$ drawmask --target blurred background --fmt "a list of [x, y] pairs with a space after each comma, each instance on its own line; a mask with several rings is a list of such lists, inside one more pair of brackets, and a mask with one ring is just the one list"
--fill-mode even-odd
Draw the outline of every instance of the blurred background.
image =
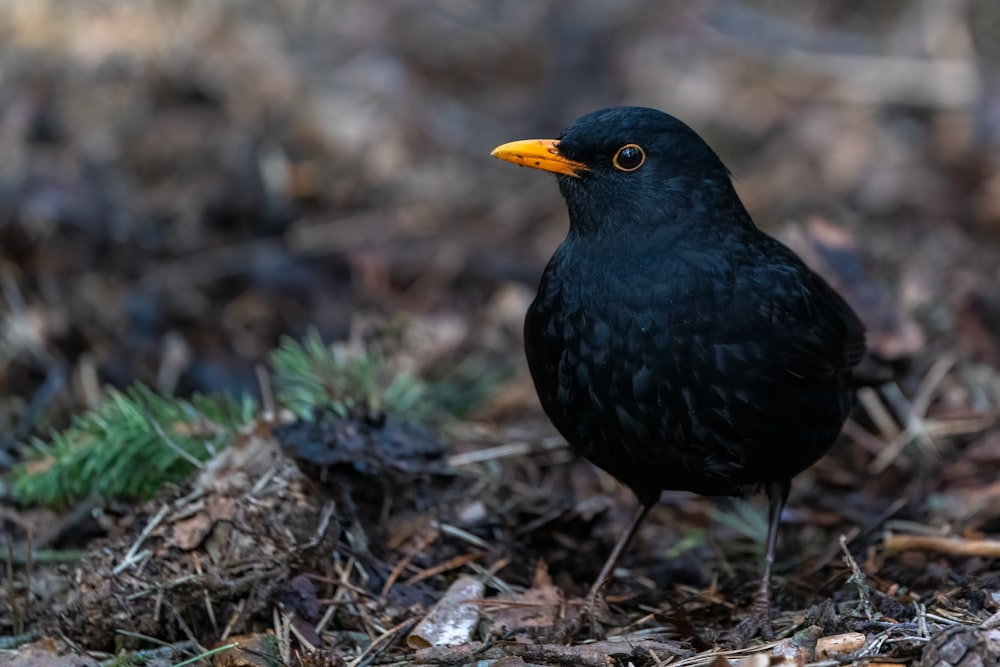
[[512, 377], [484, 418], [537, 411], [520, 352], [521, 319], [545, 262], [566, 231], [565, 210], [552, 178], [490, 159], [491, 148], [510, 139], [555, 136], [583, 112], [618, 104], [653, 105], [682, 118], [706, 138], [736, 174], [739, 191], [758, 224], [793, 246], [847, 295], [870, 327], [872, 348], [904, 371], [903, 389], [916, 391], [929, 368], [946, 356], [948, 378], [933, 403], [945, 412], [988, 413], [998, 405], [1000, 306], [1000, 6], [989, 0], [784, 1], [718, 0], [695, 3], [642, 1], [300, 0], [6, 0], [0, 10], [0, 428], [19, 438], [96, 402], [101, 387], [142, 381], [164, 392], [258, 391], [254, 368], [284, 333], [300, 337], [312, 326], [328, 341], [395, 331], [419, 368], [485, 349]]

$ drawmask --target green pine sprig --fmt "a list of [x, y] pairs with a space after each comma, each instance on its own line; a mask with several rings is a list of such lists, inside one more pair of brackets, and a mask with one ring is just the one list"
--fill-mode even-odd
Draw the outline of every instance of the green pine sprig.
[[20, 503], [65, 507], [88, 498], [99, 500], [149, 498], [166, 483], [182, 481], [203, 461], [230, 442], [234, 431], [251, 420], [257, 409], [251, 399], [236, 400], [225, 396], [197, 396], [188, 401], [159, 395], [145, 386], [137, 385], [125, 392], [110, 390], [96, 410], [75, 416], [68, 429], [51, 433], [47, 441], [37, 437], [30, 442], [34, 455], [13, 470], [12, 496]]
[[[10, 474], [11, 495], [17, 502], [64, 508], [86, 499], [102, 501], [150, 498], [167, 483], [181, 482], [205, 460], [232, 442], [234, 432], [253, 421], [260, 409], [249, 396], [238, 400], [225, 396], [196, 396], [189, 401], [161, 395], [139, 384], [126, 391], [109, 390], [96, 410], [76, 416], [68, 428], [29, 442], [27, 459]], [[506, 373], [474, 358], [460, 363], [451, 373], [430, 383], [401, 368], [396, 358], [380, 353], [376, 346], [360, 351], [341, 343], [325, 344], [314, 330], [301, 341], [285, 338], [270, 357], [277, 402], [300, 418], [309, 419], [319, 411], [328, 410], [345, 418], [357, 409], [381, 411], [393, 417], [428, 423], [444, 415], [464, 413], [487, 395]]]
[[376, 410], [415, 421], [426, 421], [438, 411], [438, 407], [430, 397], [427, 384], [411, 372], [395, 368], [385, 357], [371, 350], [354, 351], [342, 343], [325, 344], [314, 330], [301, 341], [286, 337], [270, 356], [278, 402], [301, 418], [309, 418], [317, 408], [325, 408], [344, 418], [354, 409]]

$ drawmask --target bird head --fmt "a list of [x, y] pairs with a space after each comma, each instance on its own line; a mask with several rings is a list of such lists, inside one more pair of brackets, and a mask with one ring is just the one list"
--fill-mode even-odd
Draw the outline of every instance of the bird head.
[[578, 119], [556, 139], [538, 139], [509, 142], [494, 149], [492, 156], [517, 164], [555, 173], [570, 213], [571, 229], [579, 234], [624, 227], [632, 231], [683, 225], [689, 214], [709, 211], [725, 212], [729, 218], [752, 225], [732, 185], [731, 174], [715, 153], [696, 132], [675, 117], [654, 109], [641, 107], [614, 107], [593, 112]]

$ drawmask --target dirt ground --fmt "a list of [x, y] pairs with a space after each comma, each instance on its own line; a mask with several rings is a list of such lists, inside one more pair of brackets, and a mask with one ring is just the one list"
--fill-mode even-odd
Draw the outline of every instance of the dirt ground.
[[[258, 368], [283, 335], [383, 346], [397, 367], [432, 382], [472, 368], [480, 389], [459, 412], [422, 424], [364, 409], [306, 424], [262, 412], [226, 449], [183, 482], [144, 502], [92, 498], [55, 509], [17, 503], [4, 476], [0, 517], [5, 566], [0, 609], [0, 664], [178, 663], [196, 656], [216, 664], [384, 665], [388, 664], [697, 665], [1000, 664], [1000, 47], [1000, 8], [987, 0], [798, 3], [790, 0], [499, 2], [387, 0], [186, 1], [13, 0], [0, 5], [0, 469], [6, 473], [25, 456], [23, 441], [48, 434], [99, 403], [106, 389], [141, 382], [166, 395], [264, 392]], [[491, 148], [512, 139], [556, 135], [583, 112], [619, 104], [658, 106], [694, 126], [734, 171], [738, 190], [758, 224], [790, 245], [847, 297], [869, 327], [869, 345], [892, 376], [878, 391], [865, 390], [834, 451], [796, 479], [783, 523], [775, 580], [776, 642], [723, 650], [725, 633], [746, 614], [762, 567], [764, 504], [665, 493], [623, 558], [599, 614], [604, 637], [559, 637], [560, 620], [574, 611], [636, 504], [629, 491], [570, 453], [540, 411], [523, 359], [520, 327], [543, 266], [566, 231], [566, 212], [552, 179], [490, 159]]]

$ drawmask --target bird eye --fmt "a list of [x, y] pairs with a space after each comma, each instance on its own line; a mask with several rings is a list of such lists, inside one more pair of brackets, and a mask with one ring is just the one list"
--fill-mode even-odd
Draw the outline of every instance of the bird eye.
[[613, 166], [619, 170], [627, 172], [635, 171], [644, 163], [646, 155], [643, 149], [636, 144], [628, 144], [618, 149], [613, 159]]

